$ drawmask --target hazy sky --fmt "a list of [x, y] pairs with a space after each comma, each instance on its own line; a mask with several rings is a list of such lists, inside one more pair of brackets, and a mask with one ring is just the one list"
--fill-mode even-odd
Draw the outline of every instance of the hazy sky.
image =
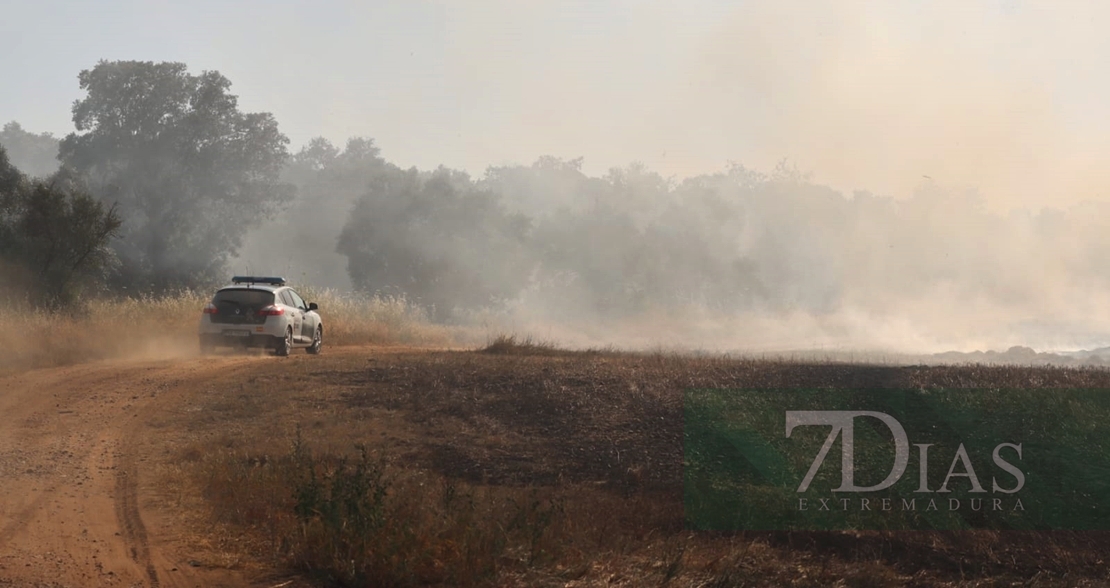
[[903, 195], [929, 177], [946, 184], [978, 187], [992, 206], [1029, 206], [1110, 197], [1110, 43], [1106, 42], [1110, 3], [1015, 0], [775, 0], [761, 1], [687, 0], [671, 3], [622, 0], [539, 2], [501, 1], [215, 1], [100, 0], [92, 2], [2, 0], [0, 30], [5, 56], [0, 62], [0, 123], [16, 119], [30, 131], [70, 132], [69, 107], [80, 96], [76, 74], [102, 58], [185, 61], [194, 72], [214, 68], [230, 78], [245, 110], [273, 112], [295, 148], [318, 134], [340, 143], [353, 134], [374, 138], [389, 161], [426, 168], [442, 164], [480, 174], [489, 165], [532, 162], [539, 154], [584, 158], [590, 174], [635, 161], [676, 177], [722, 170], [730, 160], [765, 169], [785, 157], [834, 187]]

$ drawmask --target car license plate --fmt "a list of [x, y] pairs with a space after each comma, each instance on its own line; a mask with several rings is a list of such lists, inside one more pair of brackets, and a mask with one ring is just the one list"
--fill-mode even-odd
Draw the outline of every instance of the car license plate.
[[251, 334], [249, 331], [241, 330], [232, 330], [228, 331], [224, 331], [224, 336], [231, 337], [247, 337]]

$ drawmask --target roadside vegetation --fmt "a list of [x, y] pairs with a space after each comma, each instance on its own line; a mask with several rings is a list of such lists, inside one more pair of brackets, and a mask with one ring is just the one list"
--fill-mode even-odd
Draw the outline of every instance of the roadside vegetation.
[[[0, 307], [0, 321], [8, 326], [0, 336], [0, 344], [6, 351], [0, 359], [0, 371], [68, 365], [87, 361], [128, 357], [172, 357], [197, 353], [196, 330], [201, 310], [211, 297], [211, 291], [182, 290], [176, 293], [117, 298], [95, 298], [63, 311], [39, 308], [29, 302], [13, 303]], [[344, 294], [328, 290], [315, 291], [304, 289], [309, 299], [319, 304], [326, 323], [325, 345], [401, 345], [440, 346], [468, 343], [476, 339], [471, 332], [461, 327], [451, 327], [431, 323], [423, 309], [408, 302], [405, 298]]]
[[481, 585], [496, 581], [503, 573], [520, 572], [551, 563], [565, 552], [567, 533], [563, 498], [550, 489], [528, 489], [479, 486], [426, 471], [412, 470], [360, 445], [349, 456], [317, 452], [298, 435], [287, 455], [244, 460], [233, 452], [223, 452], [206, 462], [201, 470], [203, 491], [215, 518], [222, 523], [266, 532], [257, 537], [271, 544], [271, 555], [314, 580], [348, 586]]

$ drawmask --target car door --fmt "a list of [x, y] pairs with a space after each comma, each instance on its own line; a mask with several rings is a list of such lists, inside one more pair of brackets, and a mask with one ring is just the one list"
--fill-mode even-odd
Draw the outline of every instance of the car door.
[[300, 307], [298, 302], [303, 303], [295, 293], [290, 289], [286, 289], [281, 292], [281, 297], [283, 302], [288, 308], [291, 318], [294, 340], [297, 343], [301, 343], [304, 319], [304, 312]]
[[316, 326], [312, 314], [308, 312], [308, 305], [293, 289], [287, 290], [293, 300], [294, 306], [298, 309], [301, 319], [300, 330], [298, 331], [296, 326], [294, 333], [299, 336], [301, 342], [311, 342], [314, 332]]

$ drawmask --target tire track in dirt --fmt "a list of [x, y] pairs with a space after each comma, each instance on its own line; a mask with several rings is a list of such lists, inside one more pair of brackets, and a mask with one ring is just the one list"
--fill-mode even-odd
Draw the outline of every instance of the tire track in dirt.
[[147, 532], [139, 511], [137, 478], [138, 472], [133, 460], [129, 457], [124, 457], [116, 475], [115, 513], [124, 539], [134, 562], [145, 570], [151, 588], [160, 588], [157, 571], [151, 558]]
[[148, 425], [154, 417], [186, 401], [212, 378], [226, 375], [226, 368], [271, 358], [240, 356], [225, 358], [185, 358], [157, 361], [107, 362], [25, 372], [0, 379], [0, 586], [147, 586], [154, 588], [251, 585], [247, 579], [227, 569], [199, 568], [185, 563], [191, 558], [160, 529], [147, 527], [143, 517], [144, 480], [151, 480], [146, 464], [157, 463], [156, 451], [165, 450]]

